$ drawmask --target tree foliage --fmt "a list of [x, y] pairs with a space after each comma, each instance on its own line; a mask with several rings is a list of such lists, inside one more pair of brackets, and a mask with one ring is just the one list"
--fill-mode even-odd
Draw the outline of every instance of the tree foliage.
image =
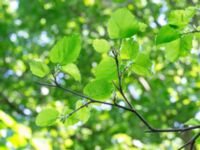
[[1, 42], [0, 62], [1, 80], [0, 93], [1, 97], [0, 114], [0, 150], [27, 150], [31, 149], [40, 150], [55, 150], [74, 149], [78, 150], [89, 149], [106, 149], [110, 150], [135, 149], [153, 150], [157, 149], [200, 148], [199, 131], [200, 126], [199, 107], [200, 71], [199, 56], [200, 34], [200, 6], [197, 0], [174, 1], [168, 0], [138, 0], [134, 1], [124, 0], [101, 1], [97, 0], [80, 0], [30, 1], [24, 0], [8, 1], [0, 1], [0, 26], [1, 32], [0, 36]]

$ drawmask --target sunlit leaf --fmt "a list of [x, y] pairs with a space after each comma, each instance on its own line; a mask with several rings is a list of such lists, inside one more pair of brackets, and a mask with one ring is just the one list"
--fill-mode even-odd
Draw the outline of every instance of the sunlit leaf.
[[95, 80], [90, 82], [85, 86], [84, 90], [84, 94], [88, 95], [90, 97], [98, 100], [102, 100], [106, 99], [110, 97], [113, 91], [113, 85], [112, 83], [105, 80]]
[[78, 68], [75, 64], [69, 63], [71, 64], [64, 65], [66, 66], [61, 66], [61, 70], [66, 73], [67, 73], [72, 76], [75, 80], [80, 81], [81, 81], [81, 76], [80, 72]]
[[41, 127], [50, 126], [54, 124], [58, 118], [59, 114], [60, 113], [56, 110], [52, 108], [47, 108], [43, 110], [38, 114], [38, 116], [36, 118], [36, 125], [41, 126]]
[[123, 59], [131, 59], [133, 60], [137, 55], [139, 51], [139, 47], [138, 43], [132, 40], [133, 39], [129, 39], [127, 40], [123, 40], [122, 45], [120, 51], [121, 49], [120, 58]]
[[145, 53], [139, 53], [136, 58], [134, 62], [133, 63], [132, 67], [132, 71], [139, 75], [146, 76], [147, 76], [151, 75], [151, 71], [152, 63], [150, 59], [149, 60], [149, 55]]
[[66, 36], [59, 40], [56, 44], [51, 50], [50, 53], [50, 60], [54, 63], [62, 64], [63, 65], [68, 64], [73, 62], [78, 58], [81, 48], [81, 39], [79, 35], [78, 34], [74, 34], [70, 36]]
[[104, 39], [95, 39], [93, 42], [93, 46], [96, 51], [100, 53], [104, 53], [109, 51], [110, 49], [110, 44]]
[[200, 124], [200, 121], [196, 120], [198, 119], [192, 118], [190, 119], [186, 122], [183, 124], [188, 125], [195, 125], [193, 126], [198, 125]]
[[190, 21], [196, 12], [196, 8], [194, 7], [189, 7], [184, 10], [174, 10], [170, 12], [168, 19], [170, 25], [178, 26], [179, 27], [183, 27], [187, 25]]
[[139, 27], [138, 22], [129, 10], [125, 8], [121, 8], [117, 10], [111, 15], [111, 17], [108, 22], [108, 33], [110, 37], [110, 38], [115, 39], [129, 37], [133, 36], [133, 35], [139, 31]]
[[192, 37], [193, 39], [192, 35], [185, 35], [180, 38], [171, 42], [164, 44], [165, 49], [166, 53], [166, 55], [165, 55], [168, 60], [173, 61], [177, 60], [180, 57], [178, 56], [183, 56], [187, 55], [192, 48]]
[[115, 61], [114, 59], [110, 57], [105, 57], [107, 58], [103, 58], [102, 60], [95, 69], [94, 72], [95, 75], [97, 79], [112, 80], [118, 79], [117, 78], [117, 71]]
[[[65, 121], [65, 125], [67, 126], [71, 126], [77, 124], [79, 122], [86, 123], [88, 120], [90, 116], [90, 107], [88, 106], [86, 106], [80, 109], [75, 113], [72, 115], [67, 117]], [[83, 105], [84, 105], [84, 102], [83, 102], [80, 100], [76, 102], [76, 108], [74, 109], [77, 109]], [[73, 110], [68, 108], [65, 111], [65, 115], [68, 115], [73, 112]]]
[[179, 38], [180, 36], [180, 35], [179, 31], [173, 28], [168, 25], [164, 26], [159, 30], [159, 31], [156, 37], [156, 44], [160, 44], [170, 42]]
[[43, 77], [47, 75], [50, 71], [49, 67], [44, 63], [37, 61], [31, 61], [29, 65], [30, 65], [30, 69], [33, 74], [39, 77]]

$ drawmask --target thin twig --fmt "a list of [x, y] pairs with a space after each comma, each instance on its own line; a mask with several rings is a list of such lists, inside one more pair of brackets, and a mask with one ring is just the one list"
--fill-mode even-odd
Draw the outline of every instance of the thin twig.
[[61, 118], [63, 119], [61, 119], [64, 123], [66, 119], [73, 115], [73, 114], [86, 107], [90, 104], [94, 102], [92, 101], [88, 101], [90, 102], [87, 102], [76, 109], [75, 110], [68, 114]]
[[200, 33], [200, 30], [196, 30], [198, 29], [191, 31], [183, 33], [181, 34], [183, 35], [195, 33]]
[[180, 150], [190, 145], [191, 145], [190, 148], [190, 150], [193, 150], [196, 140], [200, 137], [200, 131], [199, 133], [195, 135], [195, 136], [182, 146], [177, 150]]
[[59, 86], [51, 84], [45, 83], [37, 82], [38, 84], [51, 87], [58, 88], [62, 89], [63, 90], [76, 96], [80, 96], [79, 97], [87, 99], [93, 102], [94, 103], [98, 103], [107, 105], [120, 108], [121, 109], [134, 113], [147, 127], [149, 130], [145, 132], [153, 133], [168, 132], [185, 132], [190, 130], [199, 129], [200, 127], [200, 125], [188, 127], [182, 128], [176, 128], [172, 129], [174, 128], [168, 129], [158, 129], [154, 128], [139, 114], [136, 110], [122, 106], [118, 104], [116, 104], [100, 101], [93, 99], [87, 96], [77, 92], [71, 90], [63, 87], [59, 85]]
[[118, 81], [118, 85], [119, 83], [118, 89], [124, 99], [128, 105], [129, 107], [133, 109], [132, 105], [131, 104], [126, 97], [123, 91], [122, 84], [122, 74], [120, 70], [118, 57], [118, 53], [117, 52], [113, 50], [112, 52], [113, 52], [114, 57], [116, 65], [117, 71]]

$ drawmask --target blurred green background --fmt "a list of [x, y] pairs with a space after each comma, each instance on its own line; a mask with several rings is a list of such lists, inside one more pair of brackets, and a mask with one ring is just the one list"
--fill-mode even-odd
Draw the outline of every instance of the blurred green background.
[[[106, 27], [110, 14], [118, 8], [127, 7], [136, 17], [140, 21], [147, 25], [147, 29], [142, 33], [138, 39], [140, 45], [144, 47], [146, 51], [150, 51], [151, 60], [153, 60], [155, 73], [150, 77], [140, 77], [130, 76], [125, 79], [126, 86], [126, 93], [130, 99], [135, 98], [132, 102], [137, 110], [155, 127], [159, 128], [176, 127], [194, 117], [200, 120], [200, 115], [199, 111], [200, 103], [199, 99], [200, 95], [200, 53], [199, 49], [200, 41], [200, 36], [196, 36], [193, 42], [193, 48], [188, 56], [181, 58], [179, 61], [171, 63], [165, 59], [163, 50], [156, 47], [154, 39], [159, 28], [167, 23], [166, 17], [171, 10], [178, 9], [183, 9], [189, 6], [196, 6], [200, 4], [200, 0], [0, 0], [0, 150], [64, 150], [69, 149], [84, 150], [168, 150], [178, 149], [191, 135], [191, 131], [184, 134], [165, 133], [155, 134], [145, 133], [146, 127], [133, 114], [115, 108], [96, 106], [93, 107], [89, 121], [85, 124], [81, 126], [72, 126], [68, 127], [60, 123], [48, 128], [42, 128], [35, 125], [35, 118], [38, 112], [43, 108], [49, 106], [56, 108], [60, 111], [66, 106], [74, 105], [73, 101], [76, 97], [69, 95], [58, 89], [52, 89], [37, 84], [38, 78], [31, 74], [28, 64], [30, 60], [40, 59], [48, 61], [47, 57], [51, 48], [55, 42], [63, 36], [76, 32], [81, 33], [83, 41], [81, 53], [77, 63], [82, 75], [82, 79], [81, 83], [75, 81], [68, 76], [60, 75], [65, 78], [66, 85], [74, 90], [81, 92], [84, 87], [92, 77], [91, 68], [100, 61], [101, 55], [95, 52], [91, 44], [93, 39], [98, 38], [103, 38], [108, 39]], [[200, 26], [200, 17], [199, 12], [193, 17], [192, 25]], [[197, 142], [197, 147], [200, 147]]]

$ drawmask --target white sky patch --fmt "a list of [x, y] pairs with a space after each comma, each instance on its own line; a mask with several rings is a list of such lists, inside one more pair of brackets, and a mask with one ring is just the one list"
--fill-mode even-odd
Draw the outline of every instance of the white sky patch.
[[30, 37], [29, 36], [28, 32], [24, 31], [25, 30], [21, 30], [19, 31], [18, 31], [17, 35], [20, 37], [22, 37], [26, 39]]
[[151, 22], [150, 25], [151, 28], [156, 28], [157, 26], [155, 22]]
[[187, 82], [187, 78], [183, 77], [182, 79], [181, 77], [181, 82], [182, 84], [186, 84]]
[[10, 36], [10, 39], [12, 42], [16, 42], [17, 40], [17, 35], [14, 33], [13, 32]]
[[107, 111], [111, 110], [112, 106], [107, 105], [105, 104], [101, 104], [103, 105], [100, 105], [96, 106], [98, 105], [93, 105], [93, 107], [99, 111], [105, 110], [109, 110]]
[[196, 119], [200, 121], [200, 111], [196, 113], [195, 118]]
[[19, 4], [18, 0], [10, 0], [9, 4], [11, 12], [15, 12], [18, 8]]
[[49, 93], [49, 89], [46, 87], [41, 87], [41, 94], [44, 95], [48, 95]]
[[163, 1], [161, 0], [152, 0], [152, 2], [156, 4], [159, 4]]
[[41, 46], [47, 45], [46, 44], [51, 42], [50, 36], [49, 38], [46, 31], [42, 31], [42, 34], [41, 32], [38, 42]]
[[143, 147], [143, 143], [141, 141], [134, 139], [132, 142], [134, 143], [132, 144], [139, 148], [142, 148]]
[[165, 20], [165, 16], [166, 15], [163, 14], [159, 15], [158, 19], [158, 23], [163, 26], [164, 25], [168, 24], [167, 23], [166, 18]]
[[22, 22], [20, 19], [16, 19], [15, 21], [14, 19], [14, 23], [19, 26], [20, 24], [21, 26]]
[[129, 84], [128, 88], [130, 92], [130, 93], [134, 99], [138, 100], [140, 97], [141, 92], [138, 88], [138, 90], [134, 87], [136, 86], [130, 85]]
[[32, 111], [31, 113], [31, 110], [30, 110], [26, 108], [26, 110], [25, 108], [23, 112], [27, 115], [31, 115]]

